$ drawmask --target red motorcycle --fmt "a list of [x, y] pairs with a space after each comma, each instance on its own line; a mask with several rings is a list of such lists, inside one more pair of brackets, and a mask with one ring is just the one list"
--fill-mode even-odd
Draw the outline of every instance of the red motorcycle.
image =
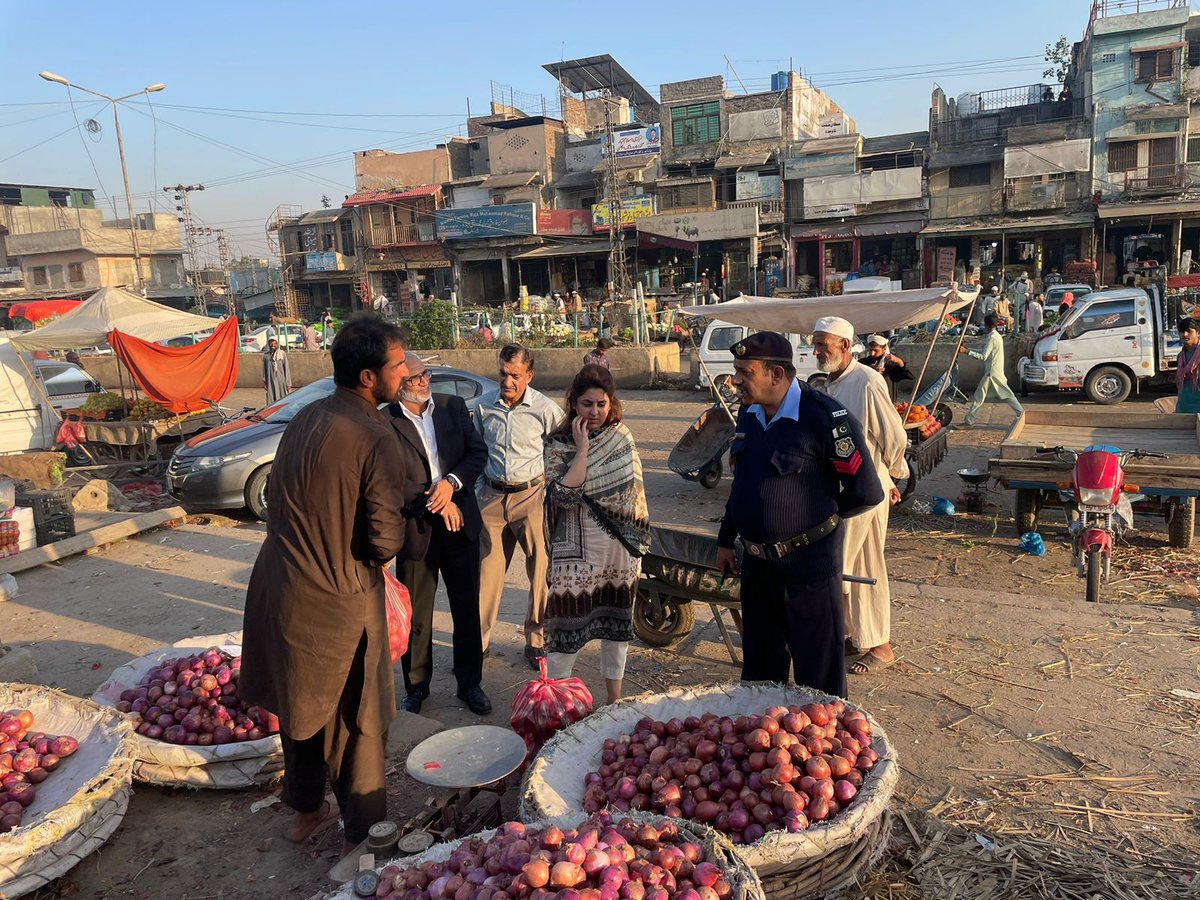
[[1128, 460], [1146, 458], [1167, 459], [1167, 455], [1160, 452], [1136, 449], [1123, 451], [1117, 447], [1097, 445], [1078, 452], [1065, 447], [1041, 448], [1038, 455], [1051, 455], [1073, 463], [1071, 482], [1059, 484], [1068, 527], [1073, 540], [1073, 558], [1079, 577], [1086, 579], [1086, 601], [1098, 603], [1101, 583], [1109, 578], [1114, 540], [1133, 527], [1132, 502], [1143, 499], [1137, 486], [1125, 482], [1125, 467]]

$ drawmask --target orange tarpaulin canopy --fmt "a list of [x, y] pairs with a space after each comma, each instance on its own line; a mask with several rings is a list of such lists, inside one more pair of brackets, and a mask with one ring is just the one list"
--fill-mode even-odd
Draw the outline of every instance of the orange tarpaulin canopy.
[[14, 303], [9, 310], [9, 318], [24, 318], [32, 323], [36, 323], [46, 318], [66, 313], [78, 307], [84, 301], [68, 299], [53, 299], [51, 300], [29, 301]]
[[203, 398], [219, 401], [225, 398], [236, 385], [238, 366], [238, 325], [237, 318], [231, 317], [218, 324], [212, 336], [194, 345], [185, 347], [166, 347], [113, 330], [107, 334], [108, 343], [148, 397], [174, 413], [185, 413], [204, 409], [209, 405]]

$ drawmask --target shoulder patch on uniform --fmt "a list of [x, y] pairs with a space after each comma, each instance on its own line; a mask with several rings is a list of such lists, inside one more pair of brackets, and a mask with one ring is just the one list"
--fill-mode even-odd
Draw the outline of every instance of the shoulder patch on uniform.
[[832, 412], [831, 415], [833, 418], [842, 417], [848, 415], [848, 411], [845, 409], [839, 409]]
[[852, 430], [849, 423], [843, 422], [836, 426], [832, 431], [833, 435], [835, 439], [852, 434]]
[[842, 437], [835, 440], [835, 453], [838, 457], [847, 459], [851, 457], [854, 451], [855, 447], [852, 437]]

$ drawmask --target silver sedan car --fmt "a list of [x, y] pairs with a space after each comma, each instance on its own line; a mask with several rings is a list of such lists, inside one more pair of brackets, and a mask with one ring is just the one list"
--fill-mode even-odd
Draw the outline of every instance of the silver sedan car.
[[[177, 448], [168, 466], [167, 485], [172, 497], [191, 510], [248, 509], [260, 520], [267, 521], [267, 493], [271, 468], [283, 431], [301, 409], [314, 401], [330, 395], [336, 387], [330, 375], [291, 393], [280, 402], [193, 437]], [[455, 368], [429, 366], [432, 392], [460, 396], [468, 403], [499, 386], [494, 380]]]

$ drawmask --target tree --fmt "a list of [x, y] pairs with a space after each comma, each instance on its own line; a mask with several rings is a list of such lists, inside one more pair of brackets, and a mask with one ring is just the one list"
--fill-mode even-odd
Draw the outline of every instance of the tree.
[[455, 347], [457, 342], [457, 312], [452, 303], [440, 300], [431, 300], [420, 303], [415, 316], [408, 322], [410, 347], [415, 350], [449, 349]]
[[1046, 44], [1044, 58], [1049, 65], [1043, 73], [1043, 78], [1052, 78], [1055, 83], [1065, 83], [1070, 70], [1072, 58], [1072, 46], [1065, 36], [1060, 36], [1055, 44]]
[[320, 201], [323, 208], [327, 209], [331, 207], [331, 199], [327, 194], [323, 194]]

